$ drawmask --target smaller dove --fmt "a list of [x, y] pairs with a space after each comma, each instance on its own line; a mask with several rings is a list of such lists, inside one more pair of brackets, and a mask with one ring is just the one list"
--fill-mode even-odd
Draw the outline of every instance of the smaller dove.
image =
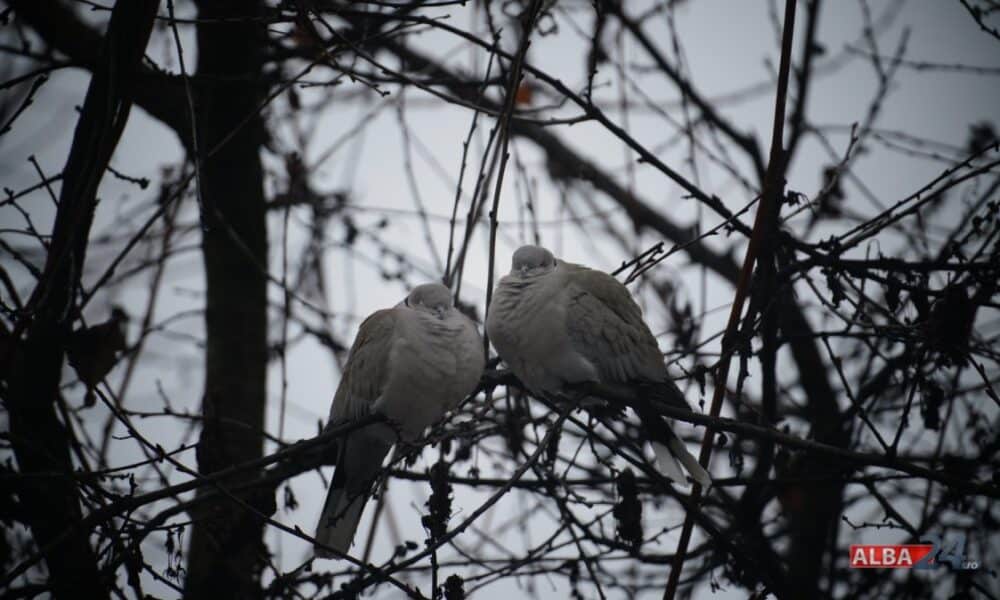
[[397, 441], [411, 443], [476, 389], [485, 365], [482, 339], [473, 322], [453, 307], [450, 290], [441, 283], [419, 285], [394, 308], [376, 311], [362, 323], [352, 347], [331, 408], [329, 424], [334, 425], [358, 419], [374, 413], [383, 415], [386, 420], [350, 432], [338, 442], [337, 467], [316, 530], [314, 552], [318, 558], [336, 558], [340, 556], [319, 545], [328, 546], [346, 554], [352, 542], [365, 505], [386, 455]]
[[[511, 272], [500, 280], [495, 290], [486, 321], [486, 329], [496, 350], [517, 377], [533, 392], [559, 392], [569, 385], [591, 382], [632, 385], [640, 394], [654, 396], [676, 406], [690, 410], [681, 392], [669, 377], [655, 338], [644, 321], [640, 309], [625, 286], [608, 274], [557, 259], [544, 247], [527, 245], [514, 252]], [[702, 486], [710, 485], [710, 476], [661, 417], [645, 403], [638, 403], [635, 407], [651, 441], [659, 468], [666, 477], [678, 483], [687, 484], [682, 467]]]

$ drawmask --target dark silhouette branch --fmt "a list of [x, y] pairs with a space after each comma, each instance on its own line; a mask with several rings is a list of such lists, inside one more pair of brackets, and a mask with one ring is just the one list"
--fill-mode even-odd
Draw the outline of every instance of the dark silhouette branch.
[[[71, 450], [74, 441], [69, 422], [61, 422], [55, 411], [61, 400], [59, 385], [66, 344], [77, 314], [76, 301], [100, 182], [127, 122], [137, 81], [137, 72], [150, 35], [158, 3], [154, 0], [117, 1], [104, 39], [91, 39], [94, 69], [66, 161], [55, 220], [43, 272], [12, 333], [14, 349], [5, 366], [10, 375], [6, 404], [9, 413], [11, 440], [21, 474], [45, 472], [73, 473]], [[72, 478], [49, 481], [39, 480], [18, 491], [25, 518], [39, 547], [45, 548], [44, 557], [50, 574], [49, 583], [55, 598], [108, 598], [111, 582], [99, 576], [96, 556], [90, 545], [89, 531], [72, 528], [82, 520], [79, 492]], [[34, 11], [36, 7], [18, 4], [15, 8]], [[62, 536], [67, 529], [75, 530], [73, 535]]]

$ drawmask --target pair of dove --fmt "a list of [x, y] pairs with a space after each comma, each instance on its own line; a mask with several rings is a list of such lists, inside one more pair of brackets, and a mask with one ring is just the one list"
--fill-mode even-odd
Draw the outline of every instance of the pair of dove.
[[[418, 285], [397, 307], [376, 311], [362, 323], [334, 398], [329, 422], [336, 425], [377, 412], [387, 419], [350, 432], [339, 441], [337, 466], [316, 530], [315, 556], [332, 559], [348, 552], [367, 499], [388, 452], [397, 440], [411, 443], [476, 389], [485, 364], [482, 341], [474, 323], [453, 307], [450, 290], [442, 284]], [[575, 384], [590, 382], [636, 386], [644, 393], [688, 408], [681, 392], [669, 378], [658, 345], [626, 287], [608, 274], [556, 259], [546, 248], [525, 245], [514, 252], [511, 272], [498, 283], [485, 325], [495, 349], [517, 377], [534, 393], [558, 393]], [[652, 443], [658, 467], [671, 480], [686, 484], [682, 465], [700, 485], [709, 485], [710, 477], [661, 418], [647, 403], [635, 407]]]

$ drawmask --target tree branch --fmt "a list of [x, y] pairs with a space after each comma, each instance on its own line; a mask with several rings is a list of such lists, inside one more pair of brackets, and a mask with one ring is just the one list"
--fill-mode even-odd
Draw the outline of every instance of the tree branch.
[[[101, 37], [99, 33], [81, 21], [65, 3], [54, 0], [7, 0], [7, 4], [13, 8], [17, 17], [35, 31], [47, 45], [70, 58], [73, 62], [92, 72], [98, 68]], [[133, 102], [175, 132], [186, 147], [190, 145], [190, 127], [182, 82], [178, 77], [160, 73], [141, 63], [134, 76], [136, 84], [134, 89]]]
[[[45, 267], [12, 337], [16, 340], [22, 330], [26, 338], [15, 348], [7, 400], [12, 444], [21, 474], [45, 472], [73, 473], [69, 433], [56, 414], [65, 344], [76, 314], [75, 293], [79, 288], [99, 184], [128, 119], [139, 66], [151, 32], [157, 6], [157, 0], [119, 0], [113, 9], [105, 39], [91, 39], [94, 69], [63, 173], [63, 181]], [[55, 598], [108, 597], [110, 583], [99, 576], [96, 557], [88, 539], [90, 531], [73, 528], [82, 518], [76, 483], [71, 478], [48, 482], [38, 481], [18, 492], [37, 546], [43, 548]], [[39, 8], [33, 5], [26, 7], [30, 13]], [[73, 535], [63, 536], [66, 530], [74, 530]]]

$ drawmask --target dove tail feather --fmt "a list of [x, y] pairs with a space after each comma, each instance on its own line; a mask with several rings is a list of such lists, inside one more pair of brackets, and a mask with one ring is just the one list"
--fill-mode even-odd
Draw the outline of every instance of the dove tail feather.
[[687, 484], [687, 479], [684, 475], [681, 467], [688, 472], [691, 478], [702, 486], [707, 488], [711, 483], [711, 478], [709, 474], [699, 463], [660, 415], [641, 401], [634, 406], [647, 432], [656, 457], [657, 465], [664, 476], [678, 483]]
[[701, 466], [699, 462], [687, 449], [684, 443], [675, 435], [671, 431], [670, 449], [672, 453], [676, 458], [684, 467], [693, 479], [702, 487], [707, 487], [711, 485], [712, 481], [711, 477], [707, 471]]
[[316, 529], [314, 549], [317, 558], [340, 558], [340, 555], [327, 548], [331, 548], [342, 554], [346, 554], [352, 542], [362, 515], [366, 499], [363, 495], [350, 500], [344, 488], [334, 488], [330, 487], [320, 519]]
[[687, 481], [680, 463], [670, 448], [654, 440], [651, 444], [656, 458], [656, 464], [662, 475], [679, 484], [686, 485]]
[[338, 459], [337, 468], [316, 527], [314, 551], [317, 558], [338, 558], [347, 553], [352, 543], [372, 486], [391, 447], [368, 436], [352, 435], [347, 440]]

